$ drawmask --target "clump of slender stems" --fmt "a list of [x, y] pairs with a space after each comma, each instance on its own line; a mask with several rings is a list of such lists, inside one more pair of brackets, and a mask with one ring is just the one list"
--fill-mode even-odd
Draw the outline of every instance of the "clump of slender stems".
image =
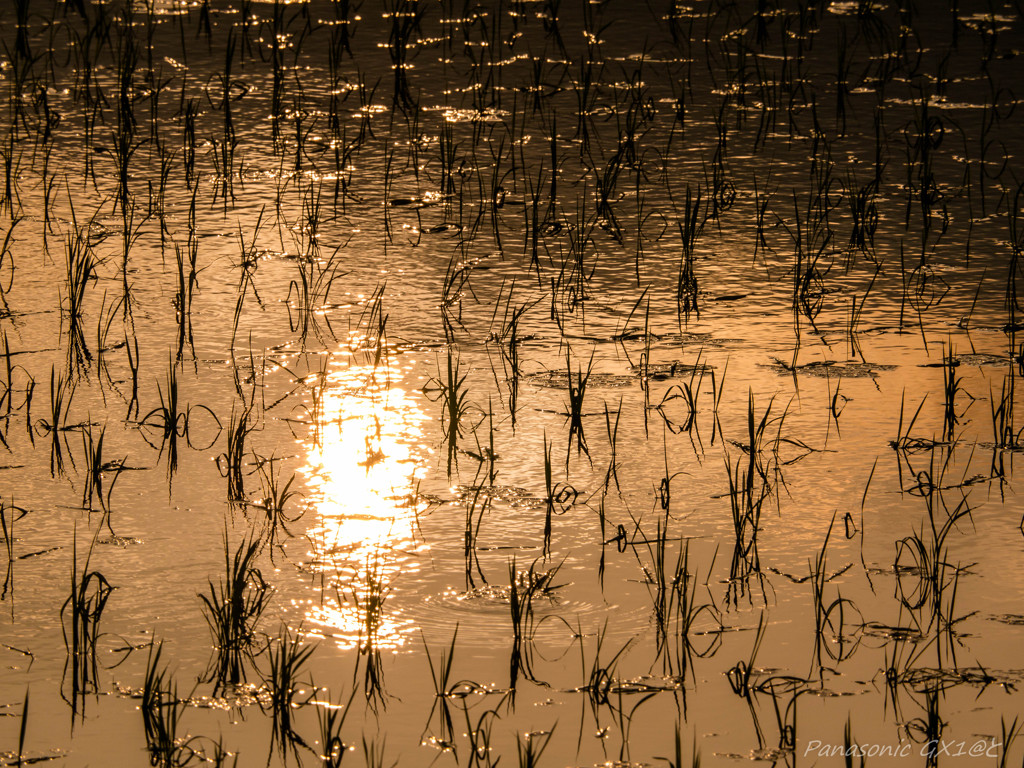
[[214, 656], [206, 672], [205, 679], [214, 682], [215, 690], [220, 691], [245, 681], [245, 666], [253, 660], [256, 639], [255, 627], [270, 601], [272, 590], [255, 563], [263, 542], [251, 536], [243, 540], [235, 551], [231, 553], [225, 529], [224, 550], [225, 576], [216, 584], [210, 579], [208, 592], [199, 595], [203, 605], [203, 612], [211, 632], [214, 645]]
[[99, 636], [99, 623], [108, 600], [114, 588], [98, 570], [90, 570], [91, 546], [80, 575], [77, 571], [77, 541], [73, 548], [71, 576], [71, 593], [61, 607], [61, 618], [67, 657], [64, 670], [64, 683], [70, 688], [66, 694], [62, 685], [62, 695], [72, 708], [73, 717], [84, 704], [84, 697], [90, 693], [98, 693], [98, 681], [99, 665], [97, 657], [97, 643]]
[[298, 759], [299, 747], [306, 747], [306, 743], [294, 728], [293, 713], [296, 708], [308, 703], [313, 697], [312, 691], [303, 698], [302, 687], [307, 684], [300, 681], [301, 673], [315, 650], [316, 645], [304, 645], [300, 633], [293, 634], [287, 625], [283, 625], [277, 639], [271, 643], [266, 652], [268, 667], [262, 678], [268, 693], [267, 704], [260, 703], [265, 711], [269, 710], [272, 718], [271, 749], [277, 744], [283, 757], [291, 751]]
[[163, 644], [154, 643], [150, 647], [140, 705], [147, 747], [150, 754], [151, 765], [161, 768], [173, 768], [189, 763], [195, 754], [192, 745], [195, 739], [182, 739], [178, 733], [187, 702], [179, 698], [177, 685], [167, 667], [161, 664]]

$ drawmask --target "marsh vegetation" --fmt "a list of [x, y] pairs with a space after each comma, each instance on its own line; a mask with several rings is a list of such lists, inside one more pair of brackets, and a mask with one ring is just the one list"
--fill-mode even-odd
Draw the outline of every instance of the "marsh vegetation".
[[1019, 88], [1024, 79], [1024, 15], [1019, 0], [671, 2], [385, 0], [14, 2], [1, 9], [0, 262], [0, 664], [0, 765], [642, 765], [828, 764], [820, 745], [895, 745], [929, 768], [981, 743], [990, 763], [1021, 760], [1024, 518], [1015, 468], [1024, 445], [1024, 186]]

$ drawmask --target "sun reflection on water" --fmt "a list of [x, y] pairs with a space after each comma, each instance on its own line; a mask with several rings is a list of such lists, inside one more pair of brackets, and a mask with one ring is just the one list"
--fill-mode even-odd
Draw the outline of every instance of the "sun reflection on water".
[[422, 424], [426, 418], [402, 384], [403, 372], [396, 361], [378, 360], [375, 365], [354, 359], [328, 372], [318, 414], [320, 429], [314, 431], [308, 449], [308, 462], [304, 469], [317, 519], [311, 534], [314, 568], [324, 581], [323, 600], [310, 606], [306, 620], [345, 648], [372, 645], [378, 649], [399, 647], [412, 626], [389, 613], [384, 606], [398, 573], [406, 576], [419, 570], [417, 554], [424, 546], [416, 537], [416, 482], [422, 475], [426, 449], [423, 445]]

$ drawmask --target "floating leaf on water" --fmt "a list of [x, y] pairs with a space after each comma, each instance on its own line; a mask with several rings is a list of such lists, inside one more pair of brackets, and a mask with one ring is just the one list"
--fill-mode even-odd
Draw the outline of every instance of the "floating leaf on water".
[[115, 546], [125, 548], [131, 545], [136, 545], [144, 543], [140, 539], [133, 537], [128, 537], [113, 535], [98, 537], [95, 544], [102, 545]]
[[413, 209], [418, 209], [440, 204], [451, 199], [450, 195], [431, 194], [429, 193], [419, 197], [394, 197], [388, 200], [388, 205], [392, 207], [409, 207]]
[[455, 486], [456, 497], [452, 500], [461, 504], [478, 493], [483, 496], [492, 500], [507, 502], [513, 507], [526, 508], [544, 508], [546, 501], [527, 489], [513, 486]]
[[658, 363], [650, 363], [645, 366], [637, 364], [630, 366], [636, 375], [642, 375], [646, 372], [648, 378], [657, 381], [671, 378], [686, 377], [710, 371], [714, 367], [703, 363], [695, 365], [684, 363], [680, 361], [670, 361]]
[[979, 353], [957, 354], [955, 359], [958, 363], [963, 364], [977, 366], [997, 366], [1004, 365], [1012, 361], [1007, 356]]
[[[557, 370], [521, 374], [521, 379], [537, 386], [560, 389], [568, 389], [570, 380], [567, 371]], [[587, 388], [617, 388], [633, 386], [636, 382], [633, 375], [593, 372], [587, 378]]]
[[64, 758], [69, 753], [55, 748], [52, 748], [45, 753], [37, 753], [27, 752], [21, 755], [14, 752], [0, 752], [0, 765], [4, 766], [25, 765], [47, 762]]
[[469, 109], [459, 109], [447, 108], [444, 112], [444, 117], [446, 121], [450, 123], [473, 122], [482, 122], [486, 123], [497, 122], [502, 122], [504, 118], [510, 115], [509, 111], [492, 108], [486, 108], [481, 110]]
[[423, 234], [439, 234], [449, 232], [457, 234], [463, 229], [458, 224], [443, 223], [434, 226], [426, 227], [421, 230]]
[[902, 640], [911, 640], [915, 641], [923, 639], [924, 637], [920, 630], [912, 627], [891, 626], [878, 622], [867, 622], [861, 629], [862, 633], [867, 636], [887, 639]]
[[745, 298], [750, 294], [724, 294], [716, 296], [709, 296], [707, 300], [718, 302], [728, 302], [737, 301]]
[[894, 370], [898, 366], [886, 364], [831, 361], [833, 360], [814, 361], [794, 366], [773, 356], [773, 364], [764, 367], [774, 368], [781, 374], [791, 374], [795, 372], [821, 378], [875, 378], [880, 372]]

